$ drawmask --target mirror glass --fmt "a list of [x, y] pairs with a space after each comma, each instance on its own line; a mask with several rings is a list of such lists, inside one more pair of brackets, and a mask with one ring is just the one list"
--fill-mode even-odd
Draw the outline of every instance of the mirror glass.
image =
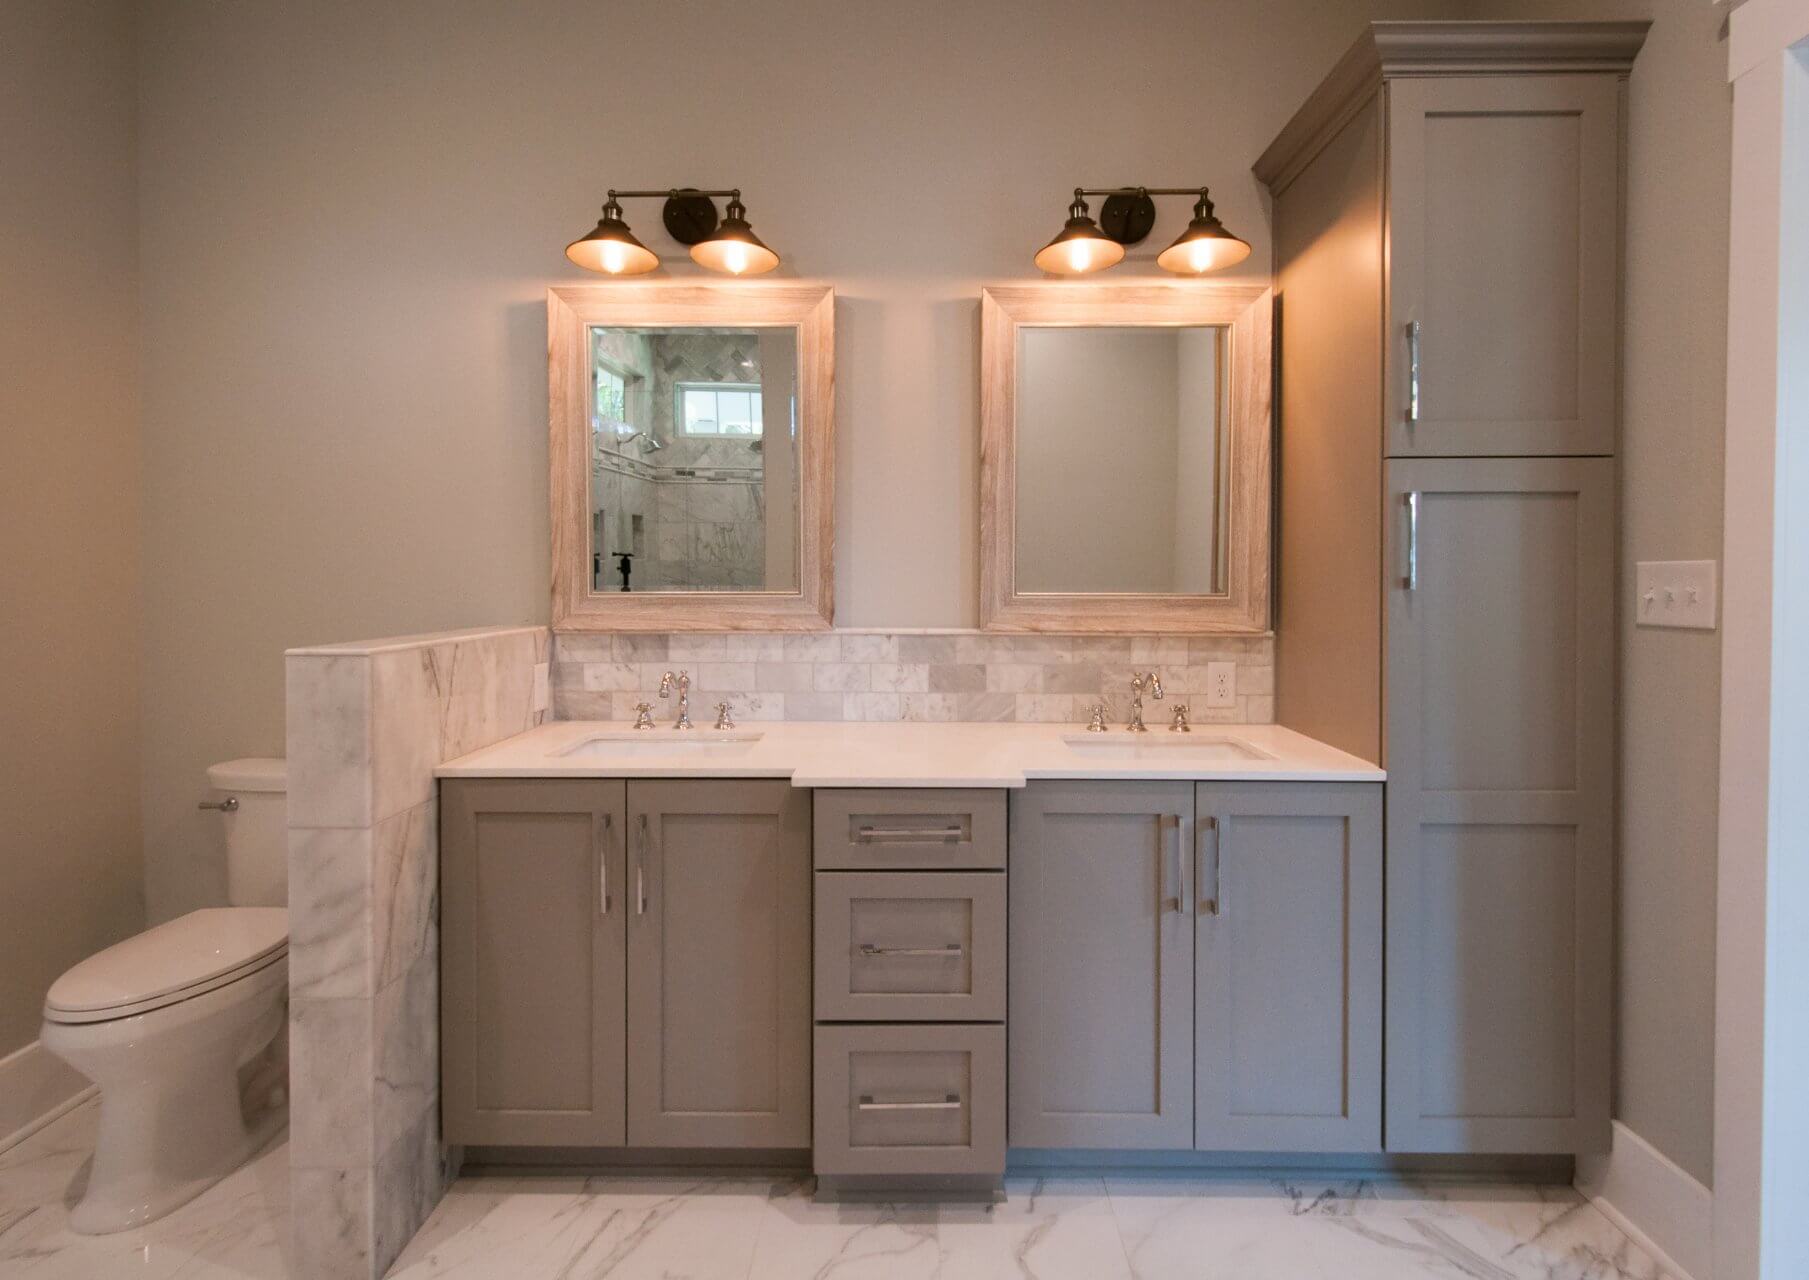
[[592, 592], [798, 591], [797, 330], [792, 327], [751, 328], [590, 326], [588, 331], [591, 453], [590, 512], [591, 586]]
[[1022, 327], [1017, 331], [1015, 580], [1019, 593], [1224, 595], [1227, 578], [1229, 437], [1223, 367], [1225, 328], [1216, 326]]

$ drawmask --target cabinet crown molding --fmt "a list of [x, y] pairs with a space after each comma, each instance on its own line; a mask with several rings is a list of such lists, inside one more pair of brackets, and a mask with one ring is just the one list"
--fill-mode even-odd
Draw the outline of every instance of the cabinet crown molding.
[[1627, 76], [1651, 26], [1647, 20], [1613, 21], [1375, 21], [1349, 49], [1253, 165], [1254, 174], [1276, 194], [1285, 188], [1318, 150], [1369, 99], [1384, 80], [1404, 76], [1551, 73], [1606, 73]]

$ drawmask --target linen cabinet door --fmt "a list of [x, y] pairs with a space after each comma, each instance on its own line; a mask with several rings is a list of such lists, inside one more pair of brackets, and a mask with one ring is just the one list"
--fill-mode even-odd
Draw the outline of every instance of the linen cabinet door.
[[1387, 84], [1389, 264], [1386, 447], [1388, 455], [1605, 455], [1614, 453], [1617, 398], [1621, 82], [1614, 74], [1402, 78]]
[[783, 780], [635, 780], [628, 783], [629, 841], [628, 1139], [631, 1146], [804, 1148], [810, 1146], [811, 1000], [811, 904], [810, 794]]
[[477, 1145], [546, 1146], [619, 1146], [625, 1142], [625, 1004], [624, 783], [610, 780], [448, 779], [441, 784], [441, 990], [442, 1124], [448, 1142]]
[[1196, 884], [1195, 1135], [1200, 1150], [1277, 1151], [1380, 1151], [1382, 1135], [1382, 799], [1380, 783], [1201, 783], [1197, 792]]
[[1572, 1153], [1607, 1149], [1611, 1020], [1613, 705], [1613, 463], [1607, 459], [1391, 461], [1388, 488], [1394, 513], [1387, 599], [1387, 1148], [1405, 1152]]
[[1192, 1062], [1193, 932], [1186, 857], [1193, 821], [1193, 784], [1186, 782], [1051, 782], [1033, 783], [1010, 798], [1008, 900], [1009, 1140], [1012, 1147], [1189, 1148], [1193, 1145]]

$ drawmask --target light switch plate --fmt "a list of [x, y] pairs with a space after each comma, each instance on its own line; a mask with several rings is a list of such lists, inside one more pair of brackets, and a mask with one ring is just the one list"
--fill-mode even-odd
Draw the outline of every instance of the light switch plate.
[[539, 663], [534, 666], [532, 701], [534, 712], [547, 711], [550, 703], [550, 663]]
[[1207, 679], [1207, 695], [1205, 705], [1210, 709], [1236, 706], [1236, 662], [1220, 661], [1206, 663]]
[[1717, 561], [1637, 562], [1634, 607], [1636, 623], [1641, 626], [1714, 630], [1717, 625]]

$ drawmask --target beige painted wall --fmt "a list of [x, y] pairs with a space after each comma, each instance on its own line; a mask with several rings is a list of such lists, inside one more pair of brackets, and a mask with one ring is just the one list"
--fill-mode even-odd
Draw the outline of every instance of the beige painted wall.
[[132, 932], [142, 924], [138, 770], [139, 441], [132, 5], [108, 0], [3, 0], [0, 11], [0, 421], [0, 773], [0, 1057], [36, 1039], [44, 990], [68, 965]]
[[[1059, 228], [1075, 184], [1210, 182], [1220, 215], [1256, 249], [1234, 278], [1261, 279], [1270, 255], [1265, 211], [1249, 164], [1370, 16], [1449, 16], [1469, 6], [1426, 0], [1144, 0], [1105, 19], [1090, 1], [728, 4], [338, 0], [304, 5], [150, 3], [145, 10], [142, 85], [146, 484], [146, 843], [152, 912], [160, 917], [222, 894], [218, 838], [191, 808], [207, 762], [282, 746], [282, 648], [299, 643], [547, 617], [544, 287], [588, 277], [562, 259], [562, 245], [591, 226], [608, 185], [740, 184], [757, 231], [787, 259], [783, 271], [837, 288], [838, 618], [845, 625], [963, 625], [977, 620], [977, 290], [987, 281], [1033, 278], [1030, 255]], [[1152, 256], [1184, 226], [1189, 205], [1176, 198], [1115, 278], [1160, 275]], [[660, 232], [657, 203], [633, 203], [628, 220], [682, 279], [696, 270]]]

